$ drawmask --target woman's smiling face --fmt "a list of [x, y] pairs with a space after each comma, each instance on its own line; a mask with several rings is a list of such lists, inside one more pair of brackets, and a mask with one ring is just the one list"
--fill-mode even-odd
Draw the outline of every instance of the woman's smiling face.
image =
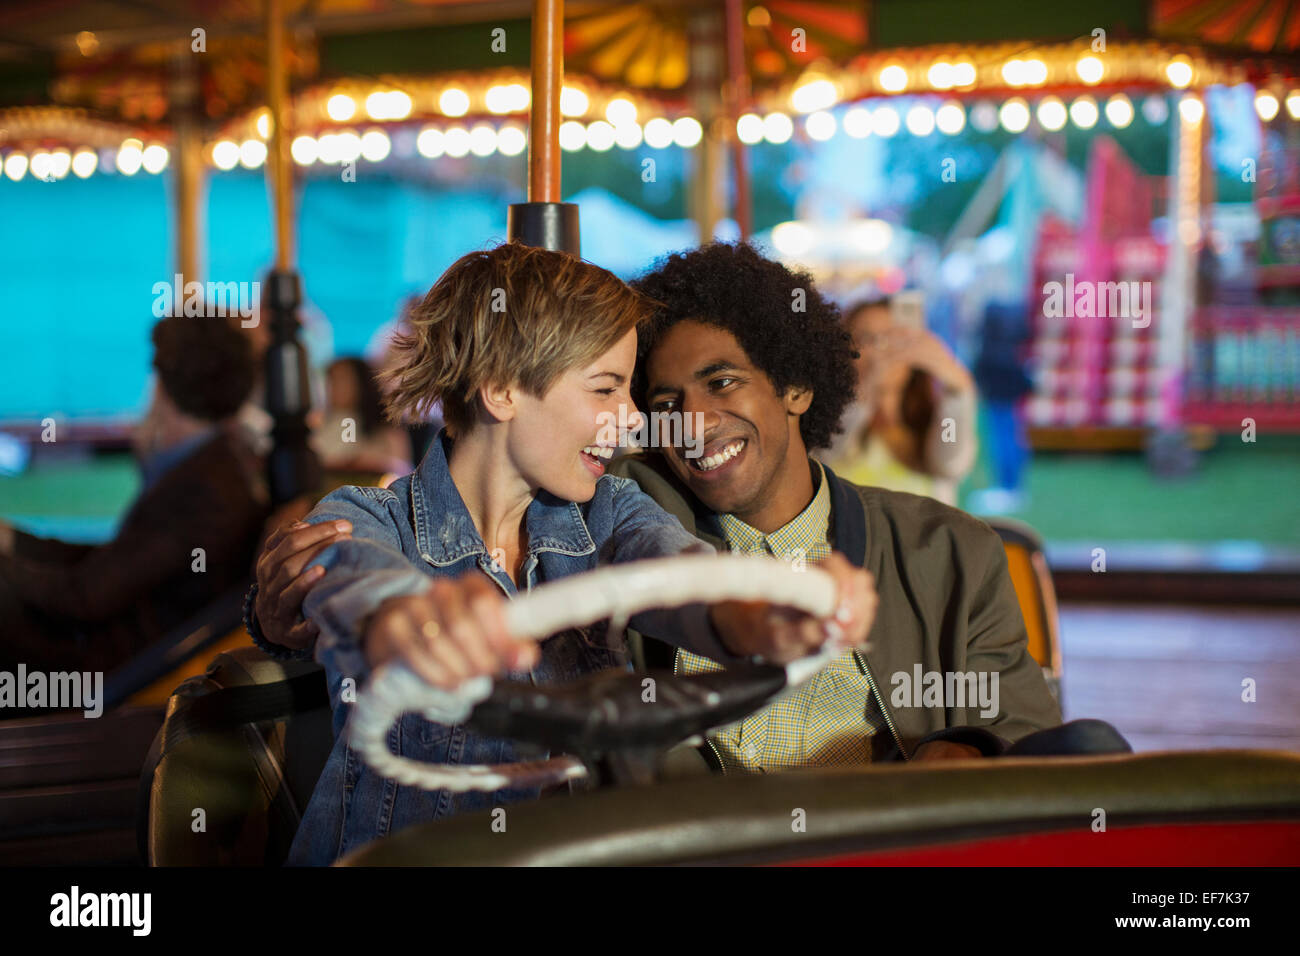
[[629, 391], [636, 358], [636, 330], [632, 329], [604, 354], [585, 367], [566, 370], [541, 398], [521, 392], [507, 442], [512, 462], [531, 487], [539, 487], [560, 498], [577, 502], [589, 501], [618, 442], [611, 424], [620, 421], [620, 406], [624, 406], [621, 419], [636, 427], [637, 415]]

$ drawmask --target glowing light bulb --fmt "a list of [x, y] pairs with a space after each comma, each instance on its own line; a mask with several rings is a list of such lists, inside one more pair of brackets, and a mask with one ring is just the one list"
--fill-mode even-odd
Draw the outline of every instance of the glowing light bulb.
[[497, 133], [497, 145], [498, 151], [507, 156], [516, 156], [523, 152], [526, 147], [526, 134], [519, 126], [507, 125], [500, 128]]
[[1185, 88], [1192, 82], [1193, 72], [1191, 64], [1185, 57], [1179, 57], [1170, 62], [1166, 68], [1166, 75], [1171, 85], [1180, 89]]
[[674, 138], [673, 123], [665, 118], [657, 116], [646, 123], [643, 132], [646, 145], [655, 149], [662, 149], [672, 145]]
[[947, 135], [954, 135], [958, 133], [964, 128], [966, 120], [965, 111], [959, 103], [950, 101], [941, 105], [935, 114], [936, 125], [940, 131]]
[[1070, 116], [1075, 125], [1082, 129], [1091, 129], [1097, 123], [1099, 116], [1099, 111], [1094, 99], [1089, 96], [1083, 96], [1076, 99], [1070, 106]]
[[851, 137], [859, 139], [868, 137], [871, 132], [871, 112], [863, 107], [854, 107], [844, 114], [842, 123], [845, 133]]
[[872, 132], [876, 135], [886, 138], [891, 137], [897, 133], [901, 124], [898, 112], [891, 106], [886, 105], [878, 108], [872, 113]]
[[468, 94], [462, 89], [455, 87], [450, 87], [442, 92], [439, 98], [439, 109], [445, 115], [452, 117], [457, 117], [465, 115], [469, 111], [470, 101]]
[[589, 98], [582, 90], [567, 86], [562, 88], [560, 100], [561, 113], [566, 116], [582, 116], [587, 112], [589, 104]]
[[817, 141], [826, 141], [833, 137], [836, 131], [837, 125], [835, 118], [830, 112], [822, 110], [810, 114], [805, 121], [805, 130], [810, 139]]
[[391, 150], [391, 141], [387, 134], [380, 130], [370, 130], [361, 135], [361, 156], [370, 162], [380, 162], [388, 156]]
[[673, 140], [680, 148], [694, 148], [703, 138], [703, 128], [698, 120], [690, 116], [677, 118], [672, 125]]
[[1075, 66], [1077, 74], [1085, 84], [1094, 85], [1100, 82], [1104, 75], [1105, 69], [1102, 59], [1092, 55], [1080, 58]]
[[1198, 125], [1204, 117], [1204, 105], [1199, 98], [1193, 95], [1186, 95], [1179, 101], [1179, 113], [1183, 120], [1190, 125]]
[[1126, 128], [1132, 121], [1134, 117], [1134, 109], [1132, 103], [1125, 94], [1121, 93], [1113, 96], [1107, 101], [1104, 110], [1107, 120], [1114, 128], [1121, 129]]
[[95, 151], [91, 149], [82, 149], [74, 153], [71, 160], [72, 172], [78, 177], [84, 179], [93, 174], [98, 165], [98, 157]]
[[1055, 96], [1050, 96], [1044, 98], [1038, 105], [1036, 114], [1040, 125], [1048, 131], [1058, 131], [1064, 127], [1068, 118], [1068, 112], [1063, 102]]
[[238, 164], [240, 157], [240, 145], [230, 140], [221, 140], [213, 146], [212, 155], [213, 162], [221, 171], [228, 171]]
[[356, 104], [352, 97], [340, 93], [330, 97], [326, 105], [326, 112], [330, 119], [339, 122], [349, 121], [356, 114]]
[[773, 112], [766, 115], [763, 120], [764, 136], [769, 143], [776, 144], [782, 144], [788, 141], [793, 134], [793, 123], [789, 116], [780, 112]]
[[305, 166], [311, 165], [317, 161], [319, 154], [317, 141], [312, 136], [303, 135], [297, 137], [292, 141], [290, 149], [292, 158], [298, 165]]
[[1278, 114], [1280, 107], [1278, 99], [1271, 93], [1267, 91], [1261, 91], [1256, 95], [1254, 104], [1257, 114], [1263, 122], [1271, 122]]
[[907, 72], [901, 65], [893, 64], [882, 69], [879, 75], [879, 83], [882, 89], [891, 93], [898, 93], [903, 91], [907, 88], [908, 82]]
[[750, 145], [756, 144], [763, 139], [764, 131], [763, 119], [755, 113], [747, 113], [737, 119], [737, 137], [743, 143]]
[[169, 152], [166, 147], [158, 144], [152, 144], [143, 150], [142, 157], [143, 168], [150, 174], [158, 174], [166, 167], [169, 161]]
[[239, 145], [239, 163], [247, 169], [254, 169], [259, 167], [265, 162], [268, 150], [265, 143], [260, 140], [248, 139]]
[[906, 125], [911, 134], [917, 136], [929, 136], [935, 128], [935, 119], [934, 112], [926, 105], [915, 105], [908, 112], [906, 118]]
[[1017, 133], [1021, 132], [1027, 128], [1030, 118], [1030, 112], [1028, 106], [1024, 100], [1018, 97], [1010, 99], [1004, 103], [999, 111], [999, 119], [1002, 125], [1008, 132]]
[[422, 157], [429, 158], [435, 158], [442, 155], [444, 150], [444, 137], [442, 131], [434, 127], [425, 127], [417, 137], [417, 150]]

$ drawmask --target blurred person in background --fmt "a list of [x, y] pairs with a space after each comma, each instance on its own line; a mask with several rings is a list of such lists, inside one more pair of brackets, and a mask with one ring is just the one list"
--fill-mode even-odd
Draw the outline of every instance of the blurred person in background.
[[328, 366], [325, 379], [325, 409], [320, 424], [313, 430], [312, 443], [325, 468], [366, 470], [405, 473], [411, 470], [412, 445], [408, 434], [401, 428], [387, 424], [383, 413], [381, 395], [372, 369], [362, 358], [346, 357], [337, 359]]
[[253, 383], [247, 396], [234, 416], [249, 446], [259, 455], [265, 457], [270, 451], [273, 443], [271, 434], [274, 421], [265, 406], [265, 357], [272, 341], [270, 325], [265, 319], [267, 313], [264, 301], [262, 312], [257, 323], [246, 328], [241, 323], [239, 327], [249, 345], [254, 373]]
[[269, 503], [260, 462], [235, 418], [252, 389], [255, 376], [252, 345], [231, 320], [180, 316], [162, 319], [152, 330], [156, 376], [149, 407], [131, 442], [142, 472], [142, 488], [110, 542], [91, 546], [35, 537], [0, 522], [0, 670], [21, 662], [31, 669], [112, 670], [248, 577]]
[[1013, 512], [1023, 507], [1026, 502], [1021, 486], [1024, 467], [1028, 454], [1028, 444], [1020, 405], [1022, 398], [1033, 390], [1033, 382], [1026, 369], [1023, 354], [1028, 335], [1027, 316], [1024, 308], [1017, 304], [993, 302], [986, 307], [982, 332], [980, 352], [974, 370], [983, 400], [992, 455], [993, 485], [971, 495], [971, 508], [979, 513], [990, 514]]
[[[267, 409], [265, 372], [267, 353], [273, 342], [271, 311], [265, 289], [257, 322], [247, 327], [241, 322], [237, 325], [250, 342], [254, 361], [255, 377], [253, 387], [236, 416], [252, 448], [263, 457], [269, 454], [273, 445], [272, 430], [275, 421]], [[324, 401], [324, 385], [321, 371], [327, 357], [333, 354], [333, 337], [331, 327], [322, 313], [308, 302], [303, 302], [296, 314], [298, 325], [296, 336], [307, 352], [307, 382], [312, 409], [320, 409]]]
[[890, 299], [878, 298], [858, 303], [845, 311], [845, 326], [859, 355], [855, 362], [859, 382], [855, 398], [841, 420], [842, 430], [821, 459], [847, 480], [853, 483], [928, 496], [955, 506], [957, 486], [973, 465], [977, 452], [975, 385], [969, 372], [937, 336], [922, 327], [919, 311], [910, 322], [900, 322]]

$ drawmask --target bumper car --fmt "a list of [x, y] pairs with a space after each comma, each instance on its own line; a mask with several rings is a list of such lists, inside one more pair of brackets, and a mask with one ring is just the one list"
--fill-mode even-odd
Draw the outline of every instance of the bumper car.
[[[250, 667], [271, 662], [253, 647], [242, 623], [242, 601], [252, 578], [235, 586], [104, 677], [101, 717], [87, 720], [80, 711], [43, 713], [0, 720], [0, 863], [11, 865], [141, 864], [138, 835], [141, 810], [141, 773], [163, 724], [173, 692], [183, 682], [202, 678], [211, 661], [243, 660]], [[341, 484], [381, 484], [388, 475], [358, 468], [325, 472], [317, 490], [290, 501], [267, 522], [265, 534], [281, 523], [305, 515], [320, 496]], [[278, 670], [269, 682], [284, 678]]]
[[[501, 838], [497, 809], [412, 826], [367, 845], [338, 862], [343, 866], [740, 864], [897, 865], [1278, 865], [1300, 861], [1300, 753], [1234, 750], [1132, 754], [1098, 757], [1015, 757], [923, 764], [897, 763], [762, 775], [713, 775], [688, 747], [710, 728], [737, 720], [809, 678], [830, 660], [834, 650], [781, 667], [767, 665], [697, 676], [609, 671], [557, 686], [472, 681], [454, 695], [427, 686], [400, 666], [379, 671], [360, 693], [347, 728], [361, 757], [407, 786], [494, 791], [513, 785], [567, 784], [568, 793], [506, 808], [509, 839]], [[280, 664], [243, 650], [221, 655], [204, 676], [190, 681], [170, 700], [156, 764], [149, 769], [141, 844], [151, 865], [272, 865], [282, 862], [331, 743], [323, 676], [310, 665]], [[825, 614], [829, 584], [816, 569], [800, 574], [772, 561], [754, 565], [734, 558], [688, 558], [606, 569], [544, 586], [510, 603], [511, 628], [537, 637], [606, 617], [622, 620], [644, 607], [761, 595]], [[465, 722], [478, 732], [530, 742], [555, 755], [539, 762], [491, 767], [431, 767], [389, 753], [386, 741], [393, 720], [411, 710], [441, 722]], [[194, 807], [206, 810], [205, 833], [192, 831]], [[654, 703], [645, 701], [646, 678], [654, 679]]]

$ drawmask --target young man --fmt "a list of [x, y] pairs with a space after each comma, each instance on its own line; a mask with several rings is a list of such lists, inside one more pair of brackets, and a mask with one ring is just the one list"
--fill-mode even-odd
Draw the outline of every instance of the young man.
[[153, 328], [155, 387], [149, 408], [133, 441], [142, 471], [142, 489], [112, 540], [96, 547], [38, 538], [0, 524], [0, 670], [21, 662], [33, 670], [108, 670], [123, 662], [244, 579], [269, 509], [260, 462], [245, 441], [233, 417], [253, 387], [255, 372], [250, 346], [244, 335], [226, 319], [180, 316], [163, 319]]
[[[714, 245], [671, 257], [635, 286], [662, 306], [640, 333], [634, 397], [648, 413], [677, 414], [684, 425], [700, 420], [702, 435], [613, 463], [612, 472], [629, 477], [694, 535], [724, 550], [755, 551], [815, 563], [835, 549], [874, 575], [880, 600], [867, 654], [848, 652], [799, 693], [713, 736], [706, 754], [723, 767], [753, 770], [901, 759], [965, 758], [1010, 753], [1090, 752], [1128, 749], [1116, 732], [1099, 722], [1077, 721], [1060, 728], [1061, 714], [1027, 648], [1024, 627], [998, 535], [975, 518], [927, 498], [850, 485], [808, 457], [809, 450], [827, 446], [854, 391], [853, 351], [834, 308], [817, 293], [809, 277], [795, 274], [743, 245]], [[302, 593], [312, 585], [299, 572], [336, 532], [312, 526], [277, 532], [259, 562], [259, 618], [268, 638], [302, 648], [315, 639], [309, 627], [297, 622]], [[646, 663], [694, 672], [715, 667], [710, 659], [644, 642]]]
[[[761, 256], [749, 246], [716, 244], [671, 257], [634, 285], [662, 306], [641, 335], [635, 397], [652, 419], [675, 413], [702, 428], [702, 455], [688, 458], [687, 443], [623, 461], [620, 468], [691, 532], [719, 548], [817, 562], [833, 548], [874, 574], [880, 602], [867, 653], [847, 652], [802, 691], [712, 736], [708, 753], [725, 769], [762, 770], [884, 760], [987, 756], [1004, 752], [1010, 743], [1061, 723], [1060, 712], [1026, 646], [1025, 631], [1000, 540], [985, 523], [929, 498], [849, 484], [808, 456], [829, 444], [856, 385], [853, 348], [835, 309], [815, 289], [810, 279]], [[717, 668], [717, 664], [679, 652], [674, 666], [689, 673]], [[1047, 749], [1076, 749], [1080, 742], [1051, 740]], [[1076, 737], [1100, 729], [1085, 723], [1066, 732]], [[651, 644], [645, 654], [652, 664], [657, 656]]]

